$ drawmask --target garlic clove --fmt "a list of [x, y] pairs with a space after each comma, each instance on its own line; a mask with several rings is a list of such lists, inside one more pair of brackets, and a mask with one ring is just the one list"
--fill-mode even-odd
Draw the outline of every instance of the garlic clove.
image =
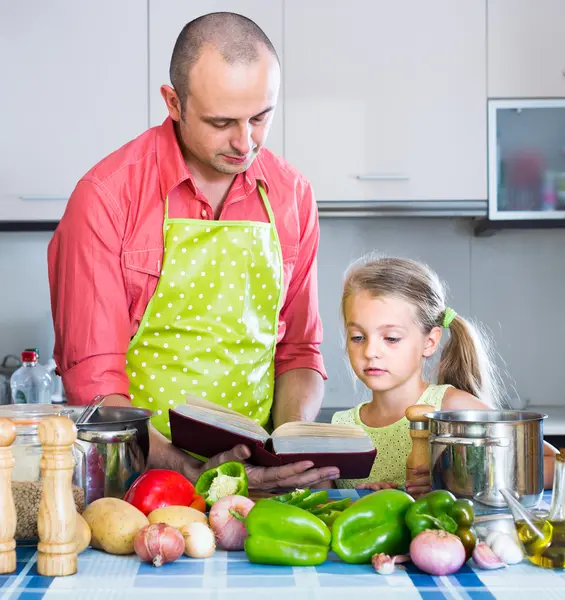
[[495, 538], [493, 542], [490, 546], [494, 554], [502, 561], [508, 564], [516, 564], [521, 562], [524, 557], [521, 546], [516, 542], [512, 536], [504, 534], [501, 534]]
[[504, 562], [503, 563], [485, 542], [480, 542], [475, 547], [472, 554], [472, 557], [477, 566], [482, 569], [486, 569], [490, 570], [502, 568], [507, 566]]
[[382, 575], [388, 575], [394, 573], [394, 565], [396, 558], [394, 555], [392, 558], [388, 555], [383, 553], [378, 553], [373, 556], [371, 561], [374, 568], [376, 572]]
[[502, 532], [498, 531], [492, 531], [485, 537], [484, 541], [491, 549], [494, 542], [499, 536], [503, 535]]

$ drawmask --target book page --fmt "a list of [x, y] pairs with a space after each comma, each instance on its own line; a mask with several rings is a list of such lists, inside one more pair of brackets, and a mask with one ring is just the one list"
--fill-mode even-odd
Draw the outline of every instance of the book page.
[[298, 436], [335, 437], [348, 438], [346, 437], [359, 438], [368, 437], [366, 433], [360, 426], [354, 425], [344, 425], [301, 421], [299, 422], [291, 422], [283, 424], [274, 430], [272, 435], [273, 439], [288, 436]]
[[348, 425], [302, 422], [281, 424], [272, 434], [274, 453], [318, 453], [322, 454], [333, 453], [345, 453], [368, 452], [374, 449], [373, 442], [365, 431], [357, 425]]
[[266, 430], [254, 421], [236, 412], [200, 398], [189, 396], [186, 404], [179, 405], [173, 410], [178, 413], [189, 417], [195, 420], [212, 425], [230, 432], [237, 433], [264, 442], [268, 440], [270, 436]]

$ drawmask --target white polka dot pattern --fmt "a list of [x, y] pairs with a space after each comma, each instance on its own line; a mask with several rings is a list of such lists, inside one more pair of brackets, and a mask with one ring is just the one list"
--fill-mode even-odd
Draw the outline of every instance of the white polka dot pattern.
[[269, 417], [274, 389], [274, 371], [272, 367], [275, 347], [282, 273], [279, 244], [275, 229], [271, 224], [178, 219], [169, 219], [167, 226], [161, 278], [141, 325], [130, 345], [127, 368], [134, 405], [155, 410], [152, 421], [159, 431], [170, 437], [168, 409], [184, 402], [187, 393], [228, 407], [265, 424]]

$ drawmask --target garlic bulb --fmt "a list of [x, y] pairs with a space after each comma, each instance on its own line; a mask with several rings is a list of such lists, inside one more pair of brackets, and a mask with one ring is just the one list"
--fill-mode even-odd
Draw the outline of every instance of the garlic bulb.
[[512, 536], [501, 532], [492, 532], [498, 535], [489, 535], [487, 538], [487, 543], [495, 555], [503, 562], [507, 564], [516, 564], [522, 561], [524, 556], [520, 545], [516, 542]]

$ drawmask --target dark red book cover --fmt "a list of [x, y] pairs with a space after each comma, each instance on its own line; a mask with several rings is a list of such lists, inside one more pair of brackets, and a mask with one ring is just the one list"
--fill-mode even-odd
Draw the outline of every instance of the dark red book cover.
[[375, 449], [367, 452], [327, 453], [309, 453], [275, 454], [271, 451], [271, 444], [270, 439], [265, 443], [238, 433], [227, 431], [219, 427], [199, 421], [170, 409], [169, 416], [172, 442], [175, 446], [202, 456], [210, 457], [230, 449], [239, 444], [247, 445], [251, 451], [250, 462], [260, 466], [279, 466], [285, 464], [307, 460], [312, 461], [316, 468], [331, 466], [339, 468], [341, 478], [348, 479], [361, 479], [369, 476], [377, 453]]

